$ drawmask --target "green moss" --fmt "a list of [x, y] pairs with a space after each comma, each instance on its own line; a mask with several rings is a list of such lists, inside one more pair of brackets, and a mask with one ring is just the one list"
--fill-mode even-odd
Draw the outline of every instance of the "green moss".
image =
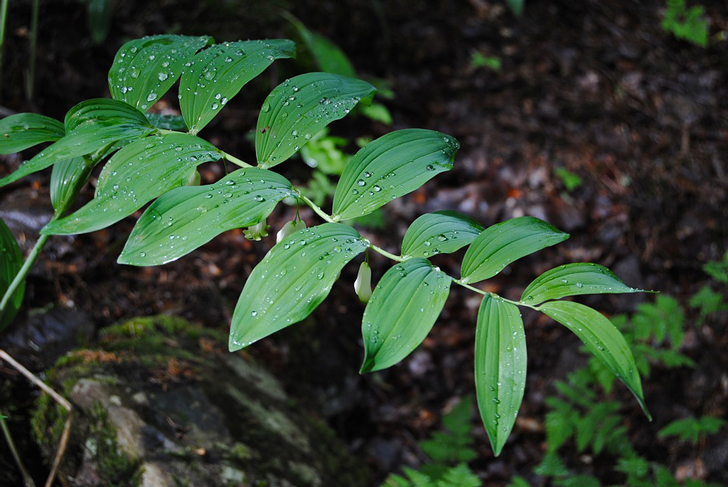
[[116, 432], [110, 424], [108, 418], [108, 414], [101, 404], [96, 404], [93, 413], [93, 419], [90, 423], [89, 430], [89, 435], [86, 442], [87, 450], [95, 459], [94, 463], [97, 467], [101, 485], [113, 487], [135, 487], [141, 484], [142, 469], [139, 462], [131, 459], [122, 453], [118, 445]]
[[257, 453], [244, 443], [236, 442], [229, 451], [229, 455], [231, 459], [242, 461], [250, 460], [259, 457]]

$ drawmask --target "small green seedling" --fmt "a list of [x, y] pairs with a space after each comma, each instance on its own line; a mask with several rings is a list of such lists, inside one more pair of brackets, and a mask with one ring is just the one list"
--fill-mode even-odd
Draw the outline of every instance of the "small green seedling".
[[707, 47], [708, 43], [708, 26], [705, 17], [705, 8], [702, 6], [695, 6], [688, 9], [685, 4], [685, 0], [667, 0], [666, 9], [661, 25], [664, 31], [672, 33], [678, 39], [685, 40], [702, 47]]
[[[187, 255], [226, 230], [248, 227], [248, 237], [258, 240], [267, 232], [265, 219], [284, 198], [310, 207], [325, 223], [306, 227], [283, 237], [250, 274], [232, 316], [229, 350], [238, 350], [306, 318], [326, 298], [345, 265], [371, 249], [395, 262], [373, 289], [361, 322], [364, 347], [363, 373], [385, 369], [403, 360], [424, 340], [440, 314], [454, 284], [483, 296], [476, 320], [475, 381], [479, 411], [496, 454], [500, 453], [513, 427], [523, 396], [526, 379], [526, 339], [519, 306], [542, 312], [574, 332], [606, 367], [630, 389], [647, 415], [636, 363], [622, 335], [604, 315], [586, 306], [563, 298], [592, 294], [641, 292], [623, 283], [605, 267], [588, 263], [567, 264], [547, 271], [530, 283], [519, 300], [509, 300], [478, 286], [529, 254], [564, 241], [569, 235], [534, 217], [518, 217], [486, 228], [466, 215], [447, 211], [423, 214], [406, 231], [399, 256], [375, 245], [346, 222], [366, 216], [452, 168], [459, 145], [455, 138], [437, 131], [421, 129], [395, 130], [370, 142], [350, 158], [336, 186], [330, 213], [317, 205], [273, 169], [301, 150], [317, 133], [375, 95], [375, 87], [362, 80], [331, 73], [306, 73], [283, 81], [262, 103], [255, 132], [256, 165], [247, 163], [197, 136], [241, 89], [276, 60], [294, 57], [295, 43], [285, 39], [215, 43], [211, 37], [160, 35], [129, 41], [118, 52], [109, 73], [110, 99], [90, 99], [71, 108], [62, 122], [34, 114], [16, 114], [0, 121], [0, 153], [18, 152], [45, 142], [53, 142], [0, 181], [0, 187], [51, 166], [51, 201], [56, 211], [24, 265], [3, 290], [2, 313], [16, 309], [16, 294], [43, 245], [51, 235], [72, 235], [104, 229], [144, 208], [117, 262], [137, 266], [160, 266]], [[195, 185], [199, 165], [225, 160], [241, 167], [212, 184]], [[69, 215], [65, 214], [95, 166], [104, 162], [92, 201]], [[180, 116], [162, 117], [148, 112], [179, 79]], [[466, 248], [459, 277], [452, 276], [429, 261], [434, 256]], [[20, 264], [12, 250], [2, 257]]]
[[717, 433], [727, 421], [716, 417], [704, 416], [699, 418], [686, 418], [672, 422], [659, 431], [658, 435], [662, 437], [675, 436], [684, 441], [688, 441], [694, 445], [698, 444], [699, 439], [703, 436]]
[[471, 54], [470, 64], [472, 68], [479, 68], [484, 67], [496, 72], [500, 72], [502, 68], [502, 63], [500, 58], [496, 56], [487, 56], [479, 51], [473, 51]]

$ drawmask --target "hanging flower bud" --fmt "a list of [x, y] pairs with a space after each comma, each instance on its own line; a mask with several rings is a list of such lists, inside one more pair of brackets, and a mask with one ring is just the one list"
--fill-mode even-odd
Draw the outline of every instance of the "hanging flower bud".
[[295, 221], [290, 221], [283, 225], [277, 234], [276, 239], [276, 243], [280, 242], [290, 235], [298, 231], [306, 228], [306, 223], [302, 220]]
[[195, 170], [193, 174], [191, 174], [186, 184], [186, 186], [199, 186], [201, 181], [201, 176], [199, 172], [200, 171]]
[[268, 235], [267, 231], [270, 227], [266, 223], [266, 219], [264, 219], [257, 224], [250, 227], [243, 232], [246, 239], [250, 240], [259, 241], [264, 237]]
[[355, 291], [363, 303], [367, 303], [372, 295], [371, 280], [371, 270], [367, 262], [365, 260], [360, 266], [357, 277], [354, 283], [354, 287]]

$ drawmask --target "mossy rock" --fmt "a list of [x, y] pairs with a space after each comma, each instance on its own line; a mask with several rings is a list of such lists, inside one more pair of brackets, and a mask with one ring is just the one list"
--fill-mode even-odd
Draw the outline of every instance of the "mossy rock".
[[[226, 337], [177, 318], [156, 317], [136, 319], [106, 328], [95, 347], [74, 351], [62, 358], [48, 373], [49, 380], [73, 402], [77, 411], [70, 446], [61, 468], [64, 484], [79, 486], [214, 486], [319, 487], [342, 485], [354, 487], [368, 485], [368, 472], [362, 463], [352, 457], [326, 424], [317, 417], [301, 410], [272, 375], [246, 355], [228, 353], [224, 347]], [[66, 413], [45, 397], [41, 397], [33, 414], [33, 430], [36, 440], [49, 458], [55, 450]]]

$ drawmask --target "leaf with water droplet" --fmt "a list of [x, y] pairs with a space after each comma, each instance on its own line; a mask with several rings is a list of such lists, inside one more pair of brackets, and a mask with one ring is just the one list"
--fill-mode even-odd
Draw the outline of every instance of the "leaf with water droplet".
[[49, 117], [32, 113], [20, 113], [5, 117], [0, 122], [0, 154], [11, 154], [16, 153], [44, 142], [52, 142], [62, 138], [65, 134], [64, 125], [60, 122]]
[[[255, 268], [246, 282], [233, 314], [229, 345], [230, 351], [235, 351], [305, 318], [325, 299], [343, 267], [352, 259], [367, 248], [367, 244], [354, 229], [347, 225], [335, 223], [327, 223], [322, 225], [301, 230], [275, 245]], [[333, 251], [342, 240], [348, 241], [346, 250]], [[319, 260], [320, 255], [327, 255], [327, 259]], [[257, 311], [257, 316], [251, 316], [251, 311]], [[277, 276], [273, 286], [271, 278]], [[313, 278], [323, 273], [321, 279]], [[305, 247], [305, 256], [300, 254]]]
[[594, 309], [578, 303], [567, 301], [552, 301], [542, 304], [538, 309], [542, 312], [571, 330], [583, 341], [589, 351], [602, 361], [607, 368], [628, 387], [638, 401], [646, 416], [652, 420], [645, 403], [639, 374], [631, 351], [623, 336], [611, 321]]
[[[313, 136], [330, 123], [344, 117], [357, 103], [370, 101], [374, 94], [376, 88], [364, 81], [328, 73], [307, 73], [287, 80], [275, 88], [265, 100], [258, 119], [255, 142], [257, 158], [261, 167], [269, 168], [285, 161]], [[306, 134], [310, 137], [301, 141], [299, 136], [292, 136], [294, 129], [299, 134]]]
[[145, 112], [170, 89], [182, 73], [183, 67], [194, 55], [199, 50], [212, 43], [213, 39], [208, 36], [197, 37], [174, 35], [155, 35], [129, 41], [118, 50], [108, 76], [110, 92], [114, 99], [123, 101]]
[[[394, 199], [414, 191], [439, 173], [450, 170], [453, 166], [454, 157], [460, 145], [454, 138], [436, 131], [420, 129], [407, 129], [392, 132], [372, 141], [354, 155], [343, 171], [334, 196], [333, 211], [336, 219], [344, 220], [354, 218], [368, 214]], [[352, 192], [352, 188], [358, 187], [358, 181], [365, 181], [367, 187], [376, 185], [380, 190]], [[433, 166], [434, 170], [427, 170], [427, 166]], [[363, 176], [369, 172], [369, 177]]]
[[108, 99], [91, 99], [74, 106], [65, 117], [65, 135], [24, 163], [13, 173], [0, 180], [0, 188], [27, 175], [49, 167], [59, 161], [74, 158], [93, 153], [116, 142], [132, 140], [148, 135], [154, 130], [142, 113], [125, 103]]
[[495, 455], [499, 455], [515, 422], [522, 400], [525, 387], [527, 358], [525, 334], [518, 307], [487, 294], [480, 305], [477, 320], [475, 344], [475, 377], [478, 407]]
[[50, 194], [52, 205], [58, 215], [71, 204], [87, 181], [94, 167], [99, 160], [94, 161], [89, 158], [77, 157], [56, 162], [53, 166], [50, 183]]
[[[274, 39], [232, 42], [214, 45], [198, 53], [194, 58], [190, 67], [185, 69], [180, 82], [180, 92], [182, 96], [179, 106], [192, 134], [196, 133], [208, 124], [218, 112], [220, 107], [237, 94], [244, 85], [264, 71], [274, 60], [295, 57], [295, 43], [286, 39]], [[214, 77], [214, 82], [210, 82], [209, 76]], [[186, 95], [195, 92], [194, 96]]]
[[152, 125], [158, 128], [182, 132], [187, 132], [188, 130], [183, 117], [180, 115], [166, 115], [154, 113], [145, 113], [146, 117]]
[[574, 263], [557, 267], [546, 272], [537, 278], [524, 290], [521, 300], [531, 305], [536, 305], [549, 300], [578, 295], [612, 293], [633, 293], [645, 291], [627, 286], [607, 268], [593, 263]]
[[440, 313], [449, 294], [451, 278], [422, 258], [413, 258], [391, 268], [386, 272], [376, 287], [364, 312], [362, 330], [365, 352], [365, 356], [360, 373], [364, 373], [384, 369], [398, 363], [413, 351], [424, 339], [432, 328]]
[[426, 213], [415, 220], [407, 230], [402, 242], [402, 256], [425, 257], [431, 254], [429, 248], [436, 243], [441, 253], [452, 253], [469, 244], [485, 229], [476, 221], [463, 214], [453, 211], [440, 211], [432, 213]]
[[569, 234], [561, 232], [549, 224], [539, 219], [532, 217], [518, 217], [492, 226], [483, 231], [473, 242], [468, 249], [463, 259], [462, 270], [462, 281], [467, 283], [478, 282], [492, 277], [499, 273], [508, 265], [514, 261], [539, 250], [556, 244], [568, 238]]
[[[10, 285], [20, 270], [23, 264], [23, 256], [18, 244], [14, 236], [3, 220], [0, 217], [0, 296], [4, 296]], [[15, 317], [22, 303], [25, 287], [24, 281], [7, 303], [4, 309], [0, 309], [0, 331], [8, 325]]]
[[98, 180], [95, 198], [79, 210], [63, 219], [52, 221], [42, 229], [41, 234], [74, 234], [91, 232], [108, 226], [117, 222], [136, 211], [153, 199], [177, 187], [185, 185], [198, 165], [207, 162], [222, 159], [222, 153], [210, 143], [189, 134], [167, 134], [138, 140], [126, 146], [113, 156], [102, 170]]
[[[141, 266], [161, 265], [175, 260], [203, 245], [224, 231], [252, 226], [264, 220], [281, 200], [292, 195], [292, 185], [286, 178], [270, 171], [254, 168], [248, 168], [235, 171], [214, 184], [202, 186], [176, 188], [164, 194], [151, 204], [137, 222], [118, 260], [119, 263]], [[183, 235], [186, 239], [175, 241], [173, 247], [168, 244], [170, 235]], [[172, 227], [166, 223], [173, 220]]]

